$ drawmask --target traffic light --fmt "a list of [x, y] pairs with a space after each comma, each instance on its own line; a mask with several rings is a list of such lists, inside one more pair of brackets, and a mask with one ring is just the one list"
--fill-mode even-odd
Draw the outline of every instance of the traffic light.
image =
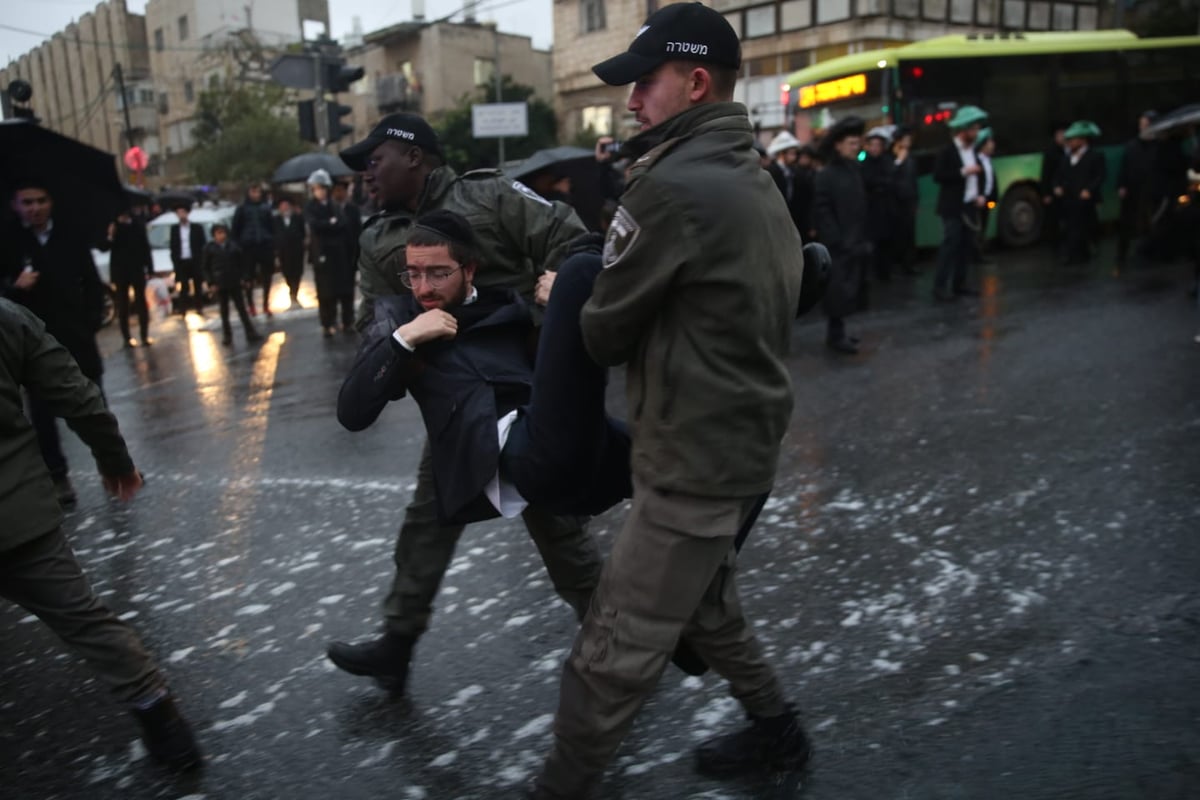
[[319, 142], [319, 135], [316, 127], [315, 100], [305, 100], [298, 102], [297, 107], [299, 126], [299, 135], [302, 140], [316, 143]]
[[354, 128], [341, 122], [341, 118], [350, 115], [353, 111], [352, 107], [333, 102], [326, 104], [328, 125], [328, 142], [334, 142], [346, 136], [354, 134]]
[[325, 61], [325, 88], [330, 92], [336, 94], [349, 91], [351, 84], [363, 78], [366, 70], [362, 67], [348, 66], [342, 57]]

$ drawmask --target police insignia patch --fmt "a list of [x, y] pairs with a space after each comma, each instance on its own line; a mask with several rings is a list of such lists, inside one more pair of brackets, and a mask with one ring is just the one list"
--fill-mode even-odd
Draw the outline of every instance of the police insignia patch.
[[624, 206], [620, 206], [614, 215], [605, 239], [602, 256], [603, 267], [608, 268], [617, 262], [635, 241], [640, 231], [640, 227], [629, 213]]
[[519, 181], [513, 181], [512, 188], [526, 196], [546, 206], [552, 206], [552, 203], [536, 193], [535, 191]]

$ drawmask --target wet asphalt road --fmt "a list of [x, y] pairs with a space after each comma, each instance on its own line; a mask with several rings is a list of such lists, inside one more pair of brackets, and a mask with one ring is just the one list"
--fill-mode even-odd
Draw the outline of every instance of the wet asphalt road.
[[[1001, 256], [982, 278], [983, 297], [946, 306], [929, 303], [930, 270], [876, 291], [875, 310], [850, 321], [865, 349], [855, 358], [825, 352], [820, 319], [797, 322], [791, 360], [798, 399], [774, 494], [742, 558], [741, 592], [771, 656], [807, 717], [818, 752], [801, 796], [815, 799], [1200, 798], [1200, 344], [1200, 316], [1185, 295], [1188, 267], [1059, 269], [1037, 252]], [[154, 348], [121, 351], [115, 330], [105, 331], [106, 391], [148, 485], [130, 506], [105, 500], [83, 445], [65, 433], [81, 502], [66, 528], [97, 589], [157, 653], [210, 759], [203, 773], [175, 780], [146, 762], [130, 721], [76, 658], [19, 608], [0, 606], [0, 796], [7, 798], [513, 798], [547, 749], [560, 665], [575, 629], [571, 613], [553, 595], [532, 545], [519, 526], [500, 521], [477, 525], [465, 535], [418, 656], [408, 701], [392, 701], [367, 682], [336, 672], [322, 656], [327, 640], [372, 634], [423, 433], [415, 404], [397, 402], [368, 433], [348, 434], [333, 419], [336, 392], [356, 346], [349, 338], [322, 340], [312, 309], [275, 315], [262, 346], [222, 349], [214, 332], [163, 323]], [[688, 756], [696, 741], [742, 722], [718, 678], [688, 679], [669, 667], [602, 787], [603, 798], [772, 798], [771, 781], [717, 783], [693, 775]], [[623, 514], [618, 508], [593, 523], [605, 546]]]

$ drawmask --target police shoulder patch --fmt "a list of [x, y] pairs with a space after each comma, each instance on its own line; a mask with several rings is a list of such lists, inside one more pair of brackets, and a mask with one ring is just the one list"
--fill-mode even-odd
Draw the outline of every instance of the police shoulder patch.
[[546, 206], [552, 206], [553, 204], [538, 194], [520, 181], [515, 180], [511, 183], [513, 189], [529, 198]]
[[641, 229], [638, 224], [624, 206], [620, 206], [615, 213], [606, 236], [602, 254], [602, 265], [606, 269], [614, 265], [635, 242]]

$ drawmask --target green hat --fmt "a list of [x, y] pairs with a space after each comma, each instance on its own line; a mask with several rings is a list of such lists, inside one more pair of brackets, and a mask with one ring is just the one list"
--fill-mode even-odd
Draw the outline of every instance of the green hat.
[[980, 130], [975, 141], [975, 146], [979, 147], [991, 138], [993, 132], [991, 127], [986, 127]]
[[1071, 124], [1065, 132], [1065, 138], [1098, 138], [1101, 134], [1099, 127], [1093, 122], [1086, 120], [1078, 120]]
[[982, 109], [976, 106], [970, 105], [966, 105], [958, 108], [948, 124], [951, 130], [960, 130], [968, 127], [974, 124], [983, 123], [988, 117], [987, 113]]

